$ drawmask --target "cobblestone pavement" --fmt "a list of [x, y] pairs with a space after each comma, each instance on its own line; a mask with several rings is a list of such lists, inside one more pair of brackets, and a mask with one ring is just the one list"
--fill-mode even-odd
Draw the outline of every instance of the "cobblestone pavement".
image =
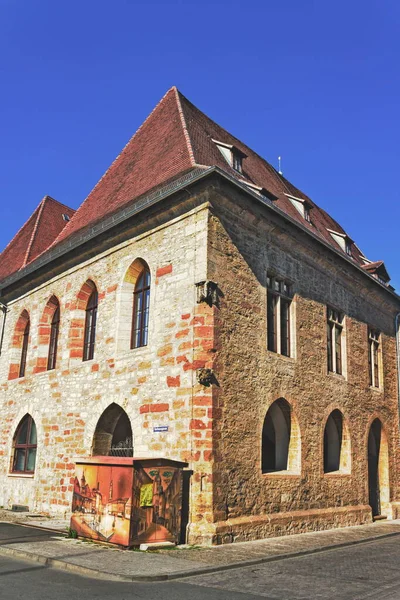
[[400, 600], [400, 541], [398, 536], [370, 542], [360, 545], [327, 551], [320, 553], [251, 567], [247, 567], [184, 579], [194, 585], [216, 589], [225, 590], [227, 600], [231, 591], [259, 596], [272, 600], [367, 600], [375, 599], [384, 600]]
[[274, 600], [400, 600], [400, 544], [398, 536], [369, 542], [355, 546], [324, 551], [317, 554], [282, 560], [271, 563], [204, 575], [188, 577], [180, 580], [157, 583], [103, 581], [55, 569], [49, 569], [45, 566], [0, 555], [0, 600], [13, 600], [28, 598], [32, 600], [69, 600], [74, 597], [103, 600], [188, 600], [254, 600], [263, 598]]
[[285, 558], [313, 553], [323, 552], [334, 547], [339, 551], [346, 546], [363, 543], [368, 544], [371, 539], [394, 539], [400, 544], [400, 521], [377, 522], [370, 525], [275, 538], [253, 542], [239, 543], [220, 547], [175, 549], [155, 552], [135, 552], [76, 539], [68, 539], [57, 532], [19, 525], [14, 523], [0, 523], [0, 554], [19, 559], [29, 559], [44, 565], [80, 573], [92, 577], [122, 581], [154, 581], [180, 578], [203, 573], [208, 573], [245, 566], [258, 567], [260, 563], [280, 560]]
[[336, 529], [260, 540], [249, 542], [237, 543], [220, 546], [206, 547], [196, 550], [190, 548], [172, 552], [168, 550], [160, 550], [159, 553], [207, 565], [227, 565], [238, 562], [261, 559], [267, 556], [276, 557], [283, 554], [302, 553], [311, 551], [315, 552], [329, 546], [337, 546], [346, 545], [373, 537], [395, 533], [400, 533], [400, 520], [395, 521], [383, 521], [361, 526]]

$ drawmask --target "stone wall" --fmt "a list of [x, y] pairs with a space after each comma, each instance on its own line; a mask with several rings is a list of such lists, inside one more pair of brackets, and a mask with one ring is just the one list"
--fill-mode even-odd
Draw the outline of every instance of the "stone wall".
[[[230, 189], [222, 188], [214, 193], [209, 231], [209, 277], [218, 283], [221, 293], [221, 304], [215, 315], [217, 352], [214, 365], [219, 384], [214, 390], [214, 403], [218, 408], [217, 420], [214, 424], [214, 524], [208, 529], [211, 540], [217, 543], [362, 523], [371, 520], [368, 492], [367, 440], [371, 423], [377, 417], [381, 420], [387, 445], [389, 481], [383, 483], [388, 489], [381, 489], [382, 513], [390, 517], [397, 514], [399, 453], [398, 408], [394, 318], [400, 307], [397, 301], [373, 282], [281, 218]], [[263, 422], [269, 407], [279, 398], [285, 398], [292, 410], [292, 431], [298, 439], [291, 446], [297, 457], [289, 457], [289, 471], [261, 473], [261, 443]], [[292, 324], [292, 357], [286, 357], [267, 350], [266, 335], [266, 272], [272, 271], [292, 283], [295, 293], [291, 308]], [[343, 413], [348, 456], [346, 468], [341, 473], [323, 473], [323, 438], [326, 419], [335, 408]], [[328, 373], [326, 342], [326, 307], [328, 303], [344, 312], [345, 360], [344, 376]], [[370, 388], [368, 365], [368, 324], [381, 332], [381, 385], [379, 389]], [[290, 461], [299, 467], [290, 468]]]
[[[389, 517], [398, 515], [399, 441], [394, 317], [399, 307], [396, 299], [357, 269], [270, 210], [228, 185], [217, 181], [180, 203], [178, 212], [171, 201], [137, 223], [101, 252], [79, 256], [74, 264], [15, 295], [9, 303], [0, 369], [0, 504], [7, 507], [18, 502], [34, 510], [65, 514], [70, 510], [74, 477], [74, 458], [88, 455], [109, 443], [109, 432], [94, 439], [97, 422], [112, 403], [126, 410], [132, 426], [134, 451], [137, 456], [164, 457], [187, 461], [192, 472], [188, 540], [193, 543], [221, 543], [367, 522], [372, 519], [368, 498], [367, 451], [368, 430], [375, 417], [382, 421], [387, 454], [382, 511]], [[291, 309], [292, 356], [285, 357], [267, 350], [266, 277], [269, 270], [292, 282], [294, 293]], [[288, 472], [261, 473], [261, 442], [264, 419], [269, 407], [280, 397], [288, 403], [292, 425]], [[134, 283], [144, 260], [151, 272], [150, 324], [148, 346], [130, 350], [130, 334]], [[34, 476], [10, 474], [13, 435], [20, 421], [27, 412], [34, 418], [38, 432], [38, 452]], [[346, 466], [340, 473], [323, 473], [323, 437], [326, 420], [334, 409], [340, 410], [344, 419]], [[344, 311], [345, 376], [327, 373], [326, 338], [326, 304]], [[97, 332], [94, 360], [82, 361], [85, 303], [95, 285], [99, 296]], [[369, 387], [367, 328], [369, 324], [381, 332], [381, 388]], [[51, 371], [45, 370], [50, 321], [56, 298], [61, 306], [61, 319], [57, 367]], [[18, 377], [21, 336], [26, 317], [28, 312], [31, 324], [26, 376]], [[198, 303], [196, 284], [207, 279], [218, 283], [217, 304]], [[213, 384], [202, 384], [197, 380], [201, 368], [212, 369], [215, 378]], [[154, 426], [168, 425], [167, 432], [153, 432]]]
[[[27, 505], [33, 510], [64, 514], [70, 511], [73, 486], [75, 457], [90, 455], [97, 423], [103, 412], [113, 403], [123, 408], [131, 420], [135, 456], [163, 457], [186, 461], [196, 472], [192, 485], [191, 511], [211, 521], [211, 485], [207, 478], [210, 471], [211, 440], [210, 419], [211, 391], [196, 382], [196, 369], [207, 366], [213, 334], [212, 315], [208, 306], [196, 303], [196, 282], [206, 279], [206, 263], [208, 208], [203, 204], [169, 220], [168, 225], [147, 226], [148, 231], [138, 235], [133, 227], [131, 239], [64, 272], [9, 303], [0, 366], [0, 433], [0, 505], [7, 507], [15, 503]], [[149, 342], [147, 346], [130, 350], [130, 334], [132, 316], [132, 289], [126, 290], [133, 265], [138, 258], [147, 263], [151, 273], [150, 317]], [[28, 413], [35, 419], [38, 435], [36, 468], [33, 476], [10, 473], [13, 435], [21, 419]], [[95, 285], [99, 299], [94, 360], [82, 362], [83, 334], [86, 301]], [[57, 298], [62, 309], [56, 369], [47, 372], [45, 346], [48, 342], [50, 317], [46, 319], [50, 298]], [[21, 314], [27, 310], [31, 324], [26, 373], [25, 377], [17, 377], [21, 349]], [[169, 431], [156, 433], [153, 427], [167, 425]]]

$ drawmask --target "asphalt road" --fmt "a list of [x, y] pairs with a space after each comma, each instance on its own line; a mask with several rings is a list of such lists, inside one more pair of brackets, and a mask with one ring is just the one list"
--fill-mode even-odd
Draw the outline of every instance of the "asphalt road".
[[266, 598], [270, 600], [312, 600], [316, 599], [343, 600], [400, 600], [400, 539], [396, 537], [293, 559], [288, 559], [262, 565], [188, 578], [183, 580], [160, 583], [121, 583], [96, 580], [48, 568], [28, 562], [14, 560], [0, 556], [0, 600], [73, 600], [83, 598], [87, 600], [128, 600], [132, 599], [155, 600], [242, 600], [258, 598]]

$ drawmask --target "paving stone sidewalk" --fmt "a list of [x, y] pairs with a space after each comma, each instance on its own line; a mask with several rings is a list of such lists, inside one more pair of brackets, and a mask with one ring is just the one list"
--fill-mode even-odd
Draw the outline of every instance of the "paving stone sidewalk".
[[400, 534], [400, 520], [380, 522], [369, 525], [275, 538], [208, 548], [187, 548], [145, 552], [124, 550], [96, 544], [91, 542], [67, 538], [59, 533], [11, 523], [0, 522], [0, 554], [6, 554], [17, 558], [33, 560], [42, 564], [98, 578], [126, 581], [155, 581], [173, 579], [234, 568], [318, 552]]

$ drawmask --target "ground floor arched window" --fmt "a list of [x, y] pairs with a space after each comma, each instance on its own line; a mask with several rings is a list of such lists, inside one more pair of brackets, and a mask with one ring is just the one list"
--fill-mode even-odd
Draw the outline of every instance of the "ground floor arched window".
[[17, 473], [33, 474], [35, 470], [36, 455], [37, 447], [37, 435], [35, 423], [31, 415], [27, 414], [20, 422], [15, 433], [13, 441], [13, 451], [11, 471]]
[[292, 471], [298, 471], [300, 464], [300, 434], [297, 422], [293, 417], [291, 407], [285, 399], [280, 398], [271, 405], [265, 417], [263, 426], [262, 435], [261, 467], [263, 473], [288, 470]]
[[92, 452], [93, 455], [113, 456], [133, 456], [133, 441], [132, 430], [130, 420], [126, 412], [118, 405], [113, 403], [105, 410], [99, 419], [95, 431], [93, 439]]

